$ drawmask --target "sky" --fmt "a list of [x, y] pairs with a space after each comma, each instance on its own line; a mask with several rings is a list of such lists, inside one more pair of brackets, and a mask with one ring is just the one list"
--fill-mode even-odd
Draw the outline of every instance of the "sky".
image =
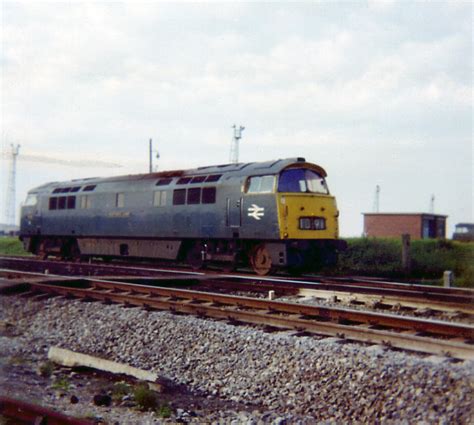
[[[247, 2], [1, 2], [1, 140], [3, 152], [12, 144], [21, 144], [17, 167], [17, 204], [24, 200], [28, 190], [45, 182], [85, 177], [130, 174], [148, 171], [148, 141], [151, 137], [160, 156], [155, 165], [161, 170], [228, 163], [234, 124], [245, 126], [240, 144], [240, 162], [248, 162], [300, 156], [327, 169], [329, 189], [338, 198], [341, 236], [360, 236], [363, 231], [363, 212], [373, 212], [376, 186], [380, 185], [379, 212], [429, 212], [434, 194], [434, 213], [448, 215], [448, 235], [457, 222], [473, 222], [472, 93], [472, 3], [468, 1], [373, 1]], [[5, 205], [9, 161], [1, 159], [1, 204]], [[61, 165], [38, 160], [38, 156], [65, 161]], [[111, 169], [96, 161], [122, 165]], [[1, 208], [0, 223], [6, 220]]]

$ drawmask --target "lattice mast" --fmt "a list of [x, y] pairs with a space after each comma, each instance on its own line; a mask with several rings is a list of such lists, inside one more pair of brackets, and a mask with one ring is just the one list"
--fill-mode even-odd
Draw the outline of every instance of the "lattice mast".
[[16, 168], [17, 160], [19, 153], [20, 145], [15, 145], [11, 144], [10, 147], [11, 149], [9, 155], [9, 166], [7, 183], [5, 201], [5, 206], [4, 215], [7, 225], [15, 225], [16, 223], [15, 219], [16, 211]]
[[239, 159], [239, 142], [242, 137], [242, 131], [246, 128], [240, 125], [238, 127], [234, 124], [232, 128], [233, 128], [233, 138], [231, 144], [230, 154], [230, 158], [229, 159], [231, 163], [238, 163]]
[[429, 212], [432, 214], [434, 214], [435, 208], [435, 196], [436, 195], [432, 194], [430, 199], [430, 203]]
[[379, 185], [376, 185], [374, 200], [373, 208], [373, 212], [378, 213], [380, 209], [380, 193], [381, 189]]
[[63, 159], [44, 156], [24, 154], [20, 155], [20, 145], [15, 145], [11, 144], [9, 150], [0, 150], [0, 159], [9, 161], [8, 175], [6, 181], [7, 183], [5, 187], [3, 212], [5, 221], [5, 224], [15, 225], [16, 205], [16, 185], [17, 163], [18, 159], [35, 162], [50, 164], [64, 165], [74, 167], [99, 167], [112, 168], [121, 167], [121, 165], [114, 163], [97, 160], [65, 160]]
[[151, 138], [149, 140], [149, 173], [152, 173], [158, 169], [158, 166], [154, 166], [153, 161], [153, 153], [156, 153], [156, 159], [158, 160], [160, 157], [160, 155], [158, 151], [153, 149], [153, 142]]

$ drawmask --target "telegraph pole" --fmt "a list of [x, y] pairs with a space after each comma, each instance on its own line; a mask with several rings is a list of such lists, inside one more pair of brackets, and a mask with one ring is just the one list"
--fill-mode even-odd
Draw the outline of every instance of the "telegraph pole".
[[374, 199], [373, 212], [379, 213], [380, 203], [380, 191], [381, 189], [379, 185], [376, 185], [376, 187]]
[[7, 189], [5, 207], [5, 214], [6, 224], [15, 225], [16, 205], [16, 170], [17, 158], [19, 154], [20, 144], [15, 145], [11, 144], [11, 150], [10, 165], [9, 169]]
[[430, 211], [428, 211], [432, 214], [434, 214], [435, 206], [435, 196], [436, 195], [432, 194], [430, 200]]
[[153, 143], [151, 137], [149, 140], [149, 173], [153, 173], [153, 152], [156, 152], [156, 159], [159, 159], [160, 157], [159, 152], [153, 150]]
[[153, 171], [153, 166], [152, 162], [153, 162], [152, 154], [153, 150], [152, 145], [152, 140], [150, 137], [149, 142], [149, 173], [152, 173]]
[[239, 155], [239, 142], [242, 137], [242, 131], [246, 128], [240, 125], [238, 127], [234, 124], [232, 128], [234, 129], [233, 136], [230, 153], [230, 162], [233, 163], [238, 163]]

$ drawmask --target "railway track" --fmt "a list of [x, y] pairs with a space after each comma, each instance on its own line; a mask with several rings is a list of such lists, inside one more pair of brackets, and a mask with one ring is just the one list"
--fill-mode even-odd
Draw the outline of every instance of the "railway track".
[[[149, 309], [166, 310], [178, 313], [193, 314], [198, 316], [283, 329], [292, 329], [299, 333], [311, 333], [346, 340], [351, 340], [420, 352], [448, 356], [461, 359], [474, 359], [474, 326], [466, 324], [416, 318], [384, 313], [362, 311], [346, 308], [335, 308], [268, 300], [264, 299], [182, 289], [133, 284], [97, 278], [77, 278], [61, 276], [50, 277], [31, 273], [32, 277], [28, 283], [28, 294], [33, 295], [37, 293], [111, 303], [119, 303], [129, 306], [136, 306]], [[177, 280], [183, 276], [176, 276]]]
[[[178, 274], [188, 276], [188, 284], [198, 283], [199, 287], [217, 291], [265, 292], [274, 291], [277, 296], [295, 296], [329, 300], [334, 303], [342, 303], [352, 305], [363, 305], [387, 310], [391, 309], [407, 311], [423, 310], [434, 315], [438, 312], [449, 312], [461, 315], [474, 316], [474, 290], [458, 288], [448, 288], [389, 282], [356, 278], [333, 278], [308, 276], [303, 278], [271, 277], [261, 277], [238, 274], [222, 274], [210, 272], [194, 272], [187, 269], [155, 268], [149, 265], [123, 264], [83, 263], [48, 261], [22, 257], [0, 257], [1, 266], [21, 271], [46, 272], [63, 275], [88, 276], [131, 276], [145, 279], [151, 284], [156, 277], [176, 276]], [[153, 284], [161, 284], [158, 280]]]
[[[23, 425], [35, 424], [62, 425], [92, 425], [96, 423], [95, 421], [70, 417], [47, 408], [22, 401], [23, 400], [13, 399], [8, 397], [0, 396], [0, 423]], [[5, 419], [6, 423], [2, 421], [2, 415]]]

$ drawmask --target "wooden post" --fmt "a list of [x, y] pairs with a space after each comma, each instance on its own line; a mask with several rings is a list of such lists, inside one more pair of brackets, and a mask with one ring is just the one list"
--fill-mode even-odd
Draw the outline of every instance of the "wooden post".
[[444, 271], [443, 276], [443, 281], [444, 287], [448, 287], [448, 288], [452, 286], [454, 281], [454, 275], [452, 271]]
[[409, 274], [411, 270], [411, 256], [410, 249], [411, 243], [409, 234], [403, 234], [402, 237], [402, 267], [405, 273]]

